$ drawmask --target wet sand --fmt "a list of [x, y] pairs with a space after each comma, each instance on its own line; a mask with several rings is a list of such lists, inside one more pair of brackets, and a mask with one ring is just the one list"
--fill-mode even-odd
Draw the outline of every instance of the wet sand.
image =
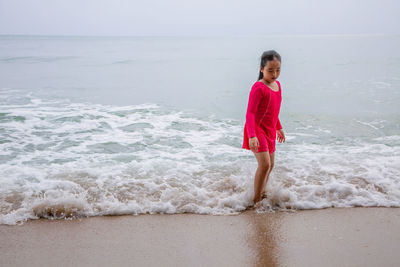
[[400, 254], [398, 250], [400, 243], [400, 208], [332, 208], [328, 209], [258, 214], [255, 210], [246, 211], [239, 215], [219, 216], [188, 214], [159, 215], [119, 216], [96, 217], [68, 220], [33, 220], [17, 226], [0, 225], [0, 266], [400, 266]]

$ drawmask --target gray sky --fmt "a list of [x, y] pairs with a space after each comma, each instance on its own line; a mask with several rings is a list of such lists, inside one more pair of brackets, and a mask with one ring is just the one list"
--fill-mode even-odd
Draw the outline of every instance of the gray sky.
[[392, 0], [321, 0], [317, 1], [311, 0], [228, 0], [155, 0], [151, 1], [139, 0], [0, 0], [0, 34], [76, 35], [236, 35], [301, 34], [396, 34], [400, 33], [400, 20], [398, 15], [400, 11], [400, 1]]

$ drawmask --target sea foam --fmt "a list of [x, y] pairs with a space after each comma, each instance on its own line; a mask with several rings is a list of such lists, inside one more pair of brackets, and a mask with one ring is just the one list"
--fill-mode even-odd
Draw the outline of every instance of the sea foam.
[[[86, 216], [117, 215], [125, 214], [188, 213], [223, 215], [232, 215], [240, 213], [252, 204], [254, 176], [257, 166], [253, 153], [241, 148], [243, 135], [243, 121], [204, 116], [151, 103], [127, 106], [104, 105], [89, 103], [73, 103], [68, 100], [40, 99], [32, 95], [22, 95], [14, 90], [3, 89], [1, 93], [2, 109], [0, 116], [0, 224], [20, 224], [28, 219], [47, 218], [70, 218]], [[382, 135], [380, 131], [386, 127], [384, 120], [362, 123], [352, 120], [352, 127], [367, 127], [374, 134], [362, 138], [344, 134], [338, 137], [336, 125], [330, 126], [317, 120], [302, 120], [300, 125], [297, 118], [285, 121], [287, 140], [285, 144], [277, 144], [274, 169], [268, 182], [267, 190], [268, 198], [263, 200], [263, 208], [268, 212], [334, 207], [375, 206], [400, 207], [400, 147], [398, 135]]]

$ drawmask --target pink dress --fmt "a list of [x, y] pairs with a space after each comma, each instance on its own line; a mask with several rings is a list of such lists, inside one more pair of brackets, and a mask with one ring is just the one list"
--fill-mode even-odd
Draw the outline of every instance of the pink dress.
[[259, 142], [258, 152], [263, 152], [268, 151], [271, 155], [275, 150], [276, 130], [283, 129], [278, 118], [282, 99], [280, 82], [276, 80], [279, 90], [275, 92], [263, 83], [259, 81], [255, 82], [250, 91], [249, 99], [246, 116], [246, 120], [244, 128], [244, 136], [242, 148], [250, 150], [249, 142], [249, 138], [256, 136]]

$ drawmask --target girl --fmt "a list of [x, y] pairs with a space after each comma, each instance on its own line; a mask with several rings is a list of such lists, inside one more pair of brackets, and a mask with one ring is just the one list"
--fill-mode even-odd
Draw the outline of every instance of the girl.
[[277, 138], [279, 142], [285, 142], [285, 135], [278, 117], [282, 98], [281, 93], [281, 85], [277, 79], [280, 75], [281, 59], [280, 55], [274, 50], [264, 51], [261, 57], [260, 69], [258, 81], [253, 84], [250, 93], [246, 116], [246, 120], [244, 130], [244, 138], [242, 148], [250, 150], [253, 152], [258, 162], [258, 167], [255, 175], [254, 186], [254, 205], [267, 197], [266, 192], [266, 184], [274, 164], [275, 141]]

